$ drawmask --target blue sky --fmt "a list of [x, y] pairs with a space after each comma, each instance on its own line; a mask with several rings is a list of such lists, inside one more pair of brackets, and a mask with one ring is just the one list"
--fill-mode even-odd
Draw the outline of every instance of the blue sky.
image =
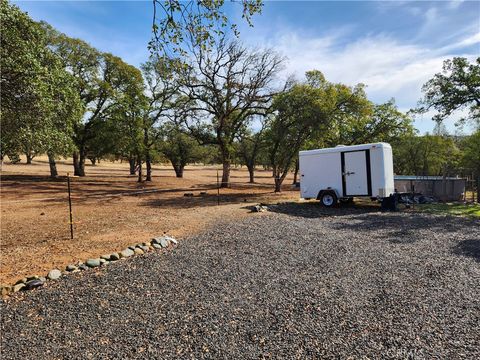
[[[250, 29], [241, 19], [241, 7], [237, 4], [227, 3], [226, 8], [230, 17], [239, 24], [241, 40], [251, 46], [271, 48], [289, 58], [283, 75], [295, 74], [300, 80], [305, 70], [320, 69], [330, 81], [341, 82], [351, 85], [362, 82], [367, 85], [367, 93], [372, 101], [379, 103], [395, 98], [400, 109], [406, 111], [415, 106], [421, 95], [421, 87], [432, 75], [441, 70], [443, 60], [457, 56], [464, 56], [472, 61], [480, 55], [480, 1], [438, 1], [434, 2], [392, 1], [266, 1], [262, 13], [253, 17], [254, 27]], [[137, 66], [148, 58], [147, 44], [151, 37], [153, 9], [150, 1], [14, 1], [18, 6], [36, 20], [44, 20], [68, 35], [81, 38], [99, 49], [119, 56], [129, 63]], [[434, 125], [431, 120], [432, 112], [416, 119], [415, 124], [421, 133], [432, 130]], [[447, 129], [452, 133], [457, 131], [453, 125], [457, 115], [446, 121]], [[464, 132], [468, 133], [472, 129], [466, 128]]]

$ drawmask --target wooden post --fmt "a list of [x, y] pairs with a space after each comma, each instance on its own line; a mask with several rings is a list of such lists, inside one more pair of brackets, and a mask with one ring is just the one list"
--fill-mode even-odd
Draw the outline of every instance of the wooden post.
[[68, 193], [69, 211], [69, 217], [70, 229], [71, 239], [75, 238], [74, 237], [73, 228], [73, 218], [72, 211], [71, 194], [71, 190], [69, 173], [67, 173], [67, 177]]

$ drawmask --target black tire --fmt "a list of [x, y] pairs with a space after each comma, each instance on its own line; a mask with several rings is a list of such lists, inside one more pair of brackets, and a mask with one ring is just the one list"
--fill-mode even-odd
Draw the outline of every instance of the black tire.
[[337, 204], [338, 200], [336, 195], [334, 192], [330, 191], [326, 191], [322, 193], [320, 197], [320, 201], [323, 206], [328, 208], [333, 207]]

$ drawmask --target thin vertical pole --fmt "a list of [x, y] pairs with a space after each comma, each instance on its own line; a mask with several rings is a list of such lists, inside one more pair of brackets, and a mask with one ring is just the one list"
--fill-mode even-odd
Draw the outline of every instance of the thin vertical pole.
[[71, 190], [69, 173], [67, 173], [67, 178], [68, 192], [69, 210], [70, 229], [71, 239], [75, 238], [74, 237], [73, 228], [73, 218], [72, 211], [71, 194]]
[[414, 211], [415, 207], [415, 185], [412, 185], [412, 190], [413, 194], [412, 201], [413, 199], [412, 204], [412, 208]]
[[217, 205], [219, 205], [219, 199], [220, 191], [219, 176], [219, 172], [217, 168]]

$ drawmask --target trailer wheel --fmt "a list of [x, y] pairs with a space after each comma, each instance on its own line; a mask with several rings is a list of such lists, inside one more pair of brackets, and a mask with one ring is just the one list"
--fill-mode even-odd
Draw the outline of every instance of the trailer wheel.
[[334, 192], [328, 191], [321, 193], [321, 195], [320, 200], [322, 205], [326, 207], [332, 207], [336, 205], [337, 203], [337, 197]]

